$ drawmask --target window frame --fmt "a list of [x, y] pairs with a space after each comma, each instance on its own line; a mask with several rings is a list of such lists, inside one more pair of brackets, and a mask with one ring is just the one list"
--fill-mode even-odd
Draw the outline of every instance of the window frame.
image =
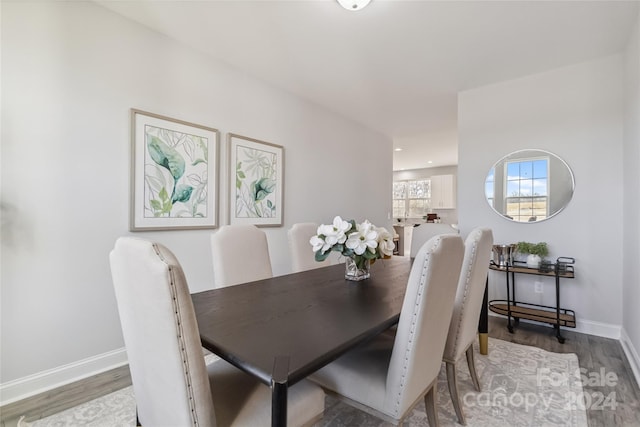
[[[392, 203], [393, 214], [394, 214], [393, 218], [398, 219], [419, 219], [424, 217], [430, 209], [431, 203], [431, 179], [430, 178], [424, 178], [396, 181], [393, 182], [394, 187]], [[426, 190], [425, 188], [426, 197], [410, 197], [410, 183], [415, 183], [418, 182], [426, 182]], [[412, 201], [423, 201], [424, 205], [422, 208], [422, 214], [416, 215], [412, 215]], [[396, 184], [405, 184], [404, 198], [395, 198], [396, 193], [395, 188]], [[396, 216], [396, 212], [401, 208], [398, 207], [399, 201], [403, 201], [403, 207], [402, 209], [404, 214], [401, 216]]]
[[[535, 217], [534, 221], [548, 218], [549, 214], [549, 208], [550, 160], [549, 156], [536, 156], [505, 161], [503, 175], [503, 197], [504, 211], [507, 216], [517, 222], [530, 222]], [[539, 162], [544, 161], [546, 165], [546, 171], [543, 177], [537, 176], [535, 172], [536, 168], [535, 162]], [[531, 177], [523, 177], [521, 163], [532, 163]], [[544, 194], [535, 194], [536, 182], [545, 180], [545, 185]], [[518, 164], [518, 172], [517, 179], [510, 179], [509, 172], [510, 166]], [[518, 182], [518, 195], [509, 195], [510, 183]], [[523, 182], [529, 184], [530, 180], [531, 195], [522, 194]], [[541, 208], [535, 208], [536, 203], [540, 203], [543, 198], [544, 209], [543, 213], [539, 212]], [[517, 204], [517, 216], [509, 208], [509, 204]], [[530, 208], [530, 212], [523, 214], [522, 211]]]

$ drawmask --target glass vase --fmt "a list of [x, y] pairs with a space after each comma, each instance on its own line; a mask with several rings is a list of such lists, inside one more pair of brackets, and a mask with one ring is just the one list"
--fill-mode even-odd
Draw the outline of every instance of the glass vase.
[[345, 264], [345, 279], [353, 281], [359, 281], [367, 279], [370, 277], [370, 260], [366, 259], [363, 264], [362, 268], [358, 268], [356, 261], [352, 257], [347, 257]]

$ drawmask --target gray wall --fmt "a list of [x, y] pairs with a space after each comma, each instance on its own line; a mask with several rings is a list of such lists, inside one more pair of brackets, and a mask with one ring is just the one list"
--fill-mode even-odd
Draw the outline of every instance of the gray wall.
[[[576, 279], [562, 282], [562, 306], [575, 310], [578, 320], [578, 330], [607, 336], [620, 337], [622, 321], [622, 240], [623, 179], [621, 166], [623, 159], [623, 92], [620, 82], [623, 75], [623, 56], [617, 55], [463, 92], [459, 97], [459, 154], [458, 177], [459, 225], [464, 235], [477, 226], [488, 226], [493, 229], [495, 243], [506, 244], [521, 241], [546, 241], [550, 249], [550, 258], [569, 256], [576, 258]], [[570, 205], [554, 218], [538, 223], [514, 223], [496, 214], [484, 200], [484, 182], [488, 169], [499, 159], [514, 150], [536, 148], [553, 152], [565, 160], [576, 176], [576, 189]], [[533, 294], [534, 278], [519, 277], [519, 296], [525, 301], [548, 305], [554, 304], [553, 280], [544, 280], [544, 294]], [[504, 276], [492, 273], [490, 279], [491, 299], [506, 297]]]
[[[167, 244], [182, 262], [192, 292], [212, 287], [213, 273], [210, 259], [209, 230], [129, 233], [130, 107], [220, 129], [223, 143], [229, 131], [285, 146], [284, 227], [266, 229], [275, 275], [290, 272], [286, 230], [297, 221], [330, 222], [336, 215], [390, 227], [392, 167], [392, 140], [250, 77], [111, 12], [92, 2], [2, 2], [2, 233], [1, 370], [2, 400], [84, 375], [124, 361], [123, 344], [107, 256], [118, 236], [133, 234]], [[226, 164], [221, 162], [221, 223], [225, 224], [227, 208]], [[348, 159], [361, 158], [360, 164], [377, 166], [360, 168]], [[224, 148], [219, 158], [226, 160]]]
[[636, 378], [640, 384], [640, 309], [640, 242], [640, 92], [640, 12], [639, 19], [628, 45], [626, 53], [625, 84], [626, 99], [623, 156], [624, 177], [623, 182], [624, 199], [623, 222], [624, 232], [623, 239], [623, 258], [624, 262], [623, 275], [623, 343], [628, 352], [633, 355], [629, 358], [635, 373]]

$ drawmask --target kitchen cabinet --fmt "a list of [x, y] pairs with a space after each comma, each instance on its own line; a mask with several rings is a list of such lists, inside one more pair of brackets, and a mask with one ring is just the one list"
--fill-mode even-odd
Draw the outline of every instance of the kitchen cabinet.
[[431, 183], [431, 197], [430, 208], [435, 209], [456, 209], [456, 184], [454, 175], [435, 175], [430, 177]]

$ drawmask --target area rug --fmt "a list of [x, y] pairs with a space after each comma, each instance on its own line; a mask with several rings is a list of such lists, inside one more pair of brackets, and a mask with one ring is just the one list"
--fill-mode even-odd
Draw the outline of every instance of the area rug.
[[[479, 355], [476, 343], [476, 366], [482, 388], [481, 393], [474, 390], [465, 361], [458, 367], [459, 388], [468, 427], [526, 426], [530, 427], [555, 426], [582, 427], [588, 425], [585, 409], [577, 405], [583, 392], [576, 355], [552, 353], [541, 349], [489, 338], [489, 355]], [[32, 422], [20, 421], [18, 427], [86, 426], [106, 427], [135, 425], [135, 401], [131, 386], [121, 390], [46, 418]], [[315, 427], [361, 426], [384, 427], [391, 425], [361, 411], [354, 409], [331, 397], [327, 397], [324, 418]], [[444, 364], [438, 380], [438, 412], [441, 427], [459, 426], [448, 392]], [[405, 426], [428, 427], [424, 402], [420, 402], [405, 421]]]

